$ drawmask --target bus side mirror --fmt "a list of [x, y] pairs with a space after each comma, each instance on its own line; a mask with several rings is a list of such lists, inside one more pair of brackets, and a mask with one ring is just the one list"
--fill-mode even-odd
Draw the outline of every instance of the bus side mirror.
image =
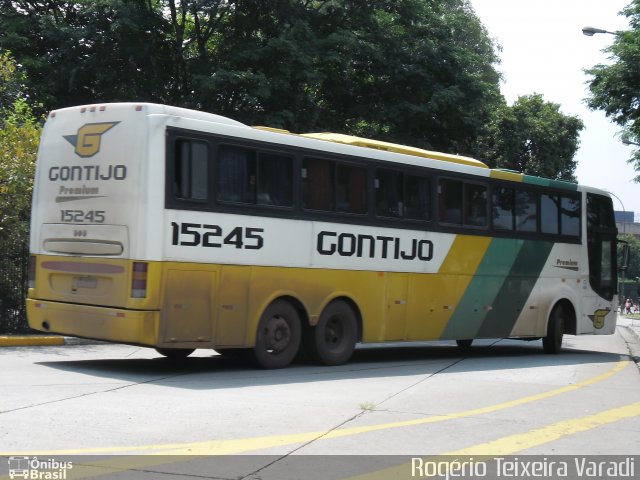
[[620, 270], [624, 271], [628, 269], [630, 261], [631, 253], [630, 245], [626, 242], [624, 242], [622, 246], [622, 259], [621, 263]]

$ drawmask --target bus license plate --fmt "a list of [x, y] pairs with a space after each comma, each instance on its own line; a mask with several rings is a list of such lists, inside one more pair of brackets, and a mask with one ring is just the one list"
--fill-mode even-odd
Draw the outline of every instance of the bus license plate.
[[74, 278], [74, 289], [96, 289], [98, 282], [97, 277], [91, 276], [79, 276]]

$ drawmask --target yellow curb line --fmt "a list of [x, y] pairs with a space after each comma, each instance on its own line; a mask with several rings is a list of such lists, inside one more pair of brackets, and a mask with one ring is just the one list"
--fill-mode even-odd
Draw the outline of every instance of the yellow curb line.
[[23, 346], [52, 346], [65, 345], [65, 341], [64, 337], [54, 336], [48, 336], [26, 335], [21, 336], [15, 335], [17, 336], [0, 336], [0, 347]]

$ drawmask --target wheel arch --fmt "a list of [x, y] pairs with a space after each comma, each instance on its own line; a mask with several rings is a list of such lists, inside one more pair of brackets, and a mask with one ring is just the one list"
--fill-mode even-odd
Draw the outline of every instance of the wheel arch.
[[248, 320], [245, 346], [251, 348], [255, 345], [256, 335], [256, 330], [261, 317], [265, 310], [274, 303], [281, 300], [290, 304], [298, 312], [302, 329], [309, 325], [310, 318], [306, 307], [303, 302], [296, 297], [293, 293], [281, 291], [264, 299], [258, 303], [252, 305]]
[[546, 317], [546, 331], [548, 330], [550, 318], [552, 313], [556, 307], [560, 306], [563, 310], [565, 314], [563, 333], [575, 335], [577, 331], [577, 316], [575, 307], [572, 301], [565, 297], [557, 299], [549, 310]]

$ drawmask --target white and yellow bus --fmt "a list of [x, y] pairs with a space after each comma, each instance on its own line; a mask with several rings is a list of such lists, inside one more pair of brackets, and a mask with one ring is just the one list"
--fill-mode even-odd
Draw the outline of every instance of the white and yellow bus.
[[186, 356], [197, 348], [214, 349], [223, 354], [252, 353], [263, 368], [285, 367], [300, 351], [322, 364], [346, 363], [357, 343], [455, 339], [463, 347], [480, 338], [542, 339], [545, 352], [559, 352], [563, 334], [612, 334], [615, 328], [616, 290], [616, 230], [611, 199], [605, 191], [493, 169], [474, 159], [336, 134], [294, 134], [276, 129], [251, 127], [221, 116], [154, 104], [121, 103], [67, 108], [50, 113], [41, 139], [33, 201], [28, 317], [31, 328], [47, 332], [153, 347], [168, 357]]

